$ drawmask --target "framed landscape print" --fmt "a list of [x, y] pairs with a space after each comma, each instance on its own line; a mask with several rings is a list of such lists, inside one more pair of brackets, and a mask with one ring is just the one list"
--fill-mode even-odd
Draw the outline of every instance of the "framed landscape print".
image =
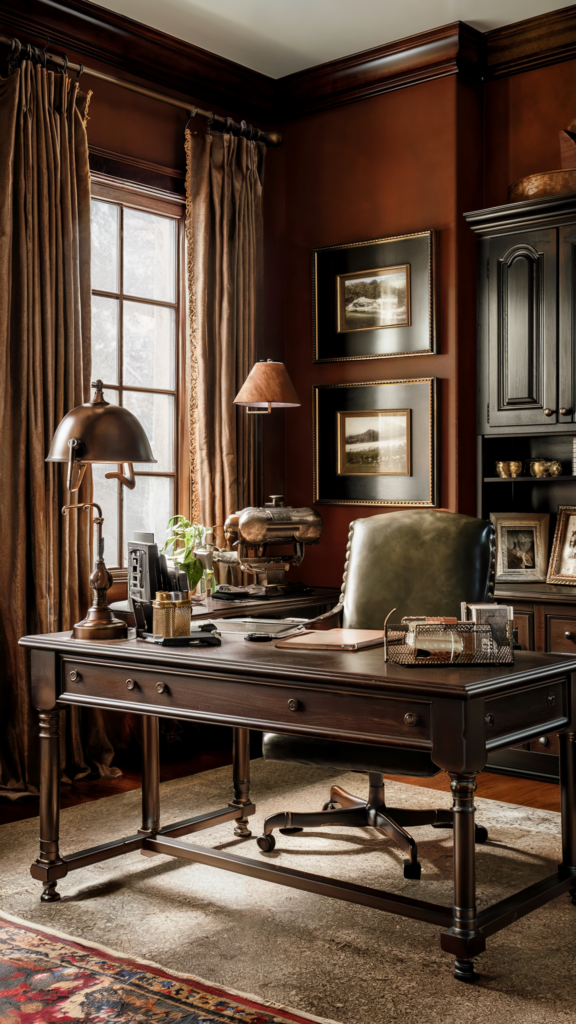
[[545, 582], [548, 554], [549, 514], [541, 513], [493, 513], [490, 517], [496, 533], [496, 569], [495, 582]]
[[576, 585], [576, 506], [559, 506], [556, 527], [546, 582], [555, 584]]
[[313, 388], [314, 436], [314, 502], [330, 504], [411, 505], [437, 506], [436, 411], [436, 382], [434, 378], [415, 379], [367, 383], [318, 385]]
[[436, 314], [434, 269], [436, 242], [433, 230], [418, 233], [363, 242], [319, 248], [313, 251], [314, 327], [314, 361], [319, 362], [377, 358], [391, 356], [436, 353]]

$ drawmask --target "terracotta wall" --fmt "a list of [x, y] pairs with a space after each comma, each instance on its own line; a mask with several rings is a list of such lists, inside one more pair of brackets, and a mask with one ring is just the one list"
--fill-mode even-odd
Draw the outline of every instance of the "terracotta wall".
[[[311, 505], [313, 494], [312, 426], [312, 385], [321, 383], [356, 382], [428, 376], [438, 377], [440, 398], [441, 505], [450, 510], [474, 511], [474, 294], [475, 264], [474, 246], [461, 234], [461, 203], [468, 206], [481, 196], [481, 133], [473, 136], [465, 188], [459, 189], [458, 139], [472, 117], [481, 122], [477, 95], [468, 93], [454, 78], [446, 78], [379, 96], [284, 126], [285, 202], [284, 262], [281, 268], [268, 267], [270, 277], [281, 272], [285, 280], [285, 361], [302, 402], [302, 408], [286, 412], [286, 499], [293, 505]], [[434, 227], [439, 233], [438, 295], [440, 318], [439, 355], [314, 365], [312, 361], [312, 318], [311, 251], [314, 247], [423, 230]], [[340, 585], [349, 522], [355, 518], [387, 511], [377, 506], [318, 506], [325, 523], [320, 546], [308, 550], [300, 577], [322, 585]], [[462, 309], [456, 299], [460, 284], [463, 289]], [[465, 356], [459, 361], [459, 346], [464, 345]]]

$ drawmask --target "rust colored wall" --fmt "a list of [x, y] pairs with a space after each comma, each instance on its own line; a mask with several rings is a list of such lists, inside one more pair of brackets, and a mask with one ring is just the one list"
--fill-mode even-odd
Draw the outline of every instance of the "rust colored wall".
[[556, 169], [561, 166], [558, 133], [576, 117], [576, 95], [574, 87], [576, 72], [576, 61], [569, 61], [489, 83], [485, 86], [486, 191], [482, 206], [488, 207], [507, 203], [509, 185], [530, 174]]
[[[302, 401], [302, 408], [286, 412], [286, 496], [292, 505], [310, 505], [313, 497], [312, 424], [312, 388], [313, 384], [370, 381], [427, 376], [438, 377], [440, 398], [441, 503], [444, 508], [474, 512], [474, 459], [474, 279], [475, 255], [469, 244], [459, 265], [460, 204], [478, 193], [481, 132], [472, 146], [473, 172], [461, 198], [457, 189], [459, 121], [464, 125], [478, 98], [464, 94], [455, 78], [446, 78], [380, 96], [289, 124], [284, 128], [285, 196], [286, 365]], [[439, 356], [393, 358], [314, 365], [312, 361], [312, 317], [311, 250], [315, 247], [435, 228], [439, 232], [440, 252], [438, 270]], [[376, 506], [320, 506], [325, 528], [319, 547], [309, 549], [300, 577], [324, 585], [340, 584], [348, 526], [352, 519], [393, 510]], [[464, 378], [465, 394], [459, 394], [458, 335], [471, 327], [473, 334], [462, 339], [468, 347]], [[460, 311], [456, 298], [459, 281], [467, 285]]]

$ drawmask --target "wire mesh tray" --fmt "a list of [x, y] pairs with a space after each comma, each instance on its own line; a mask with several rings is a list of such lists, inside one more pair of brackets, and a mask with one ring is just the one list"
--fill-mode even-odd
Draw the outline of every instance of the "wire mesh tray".
[[[420, 624], [410, 627], [403, 624], [384, 625], [384, 661], [407, 666], [478, 665], [501, 665], [514, 663], [512, 626], [501, 628], [488, 624], [469, 622], [459, 622], [455, 624]], [[410, 634], [411, 643], [402, 642], [398, 638], [399, 634]]]

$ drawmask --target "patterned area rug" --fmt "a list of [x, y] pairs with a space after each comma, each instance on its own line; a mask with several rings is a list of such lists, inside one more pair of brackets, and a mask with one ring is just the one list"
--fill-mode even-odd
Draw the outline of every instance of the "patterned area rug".
[[145, 961], [137, 962], [100, 947], [86, 944], [57, 933], [33, 927], [3, 914], [0, 918], [0, 1023], [5, 1024], [58, 1024], [68, 1022], [91, 1024], [250, 1024], [309, 1024], [320, 1019], [265, 1005], [234, 992], [222, 990], [190, 976], [174, 974]]

